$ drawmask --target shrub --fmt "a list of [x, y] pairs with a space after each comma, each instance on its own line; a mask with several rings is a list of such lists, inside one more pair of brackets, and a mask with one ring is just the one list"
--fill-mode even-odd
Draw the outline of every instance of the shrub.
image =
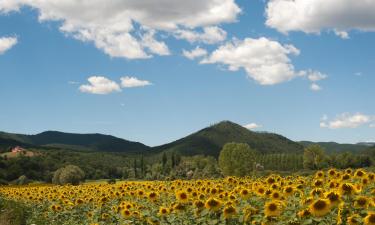
[[61, 185], [66, 184], [78, 185], [81, 181], [83, 181], [85, 177], [85, 173], [82, 170], [82, 169], [77, 166], [73, 165], [68, 165], [66, 166], [61, 168], [56, 171], [55, 171], [54, 175], [52, 179], [52, 183]]

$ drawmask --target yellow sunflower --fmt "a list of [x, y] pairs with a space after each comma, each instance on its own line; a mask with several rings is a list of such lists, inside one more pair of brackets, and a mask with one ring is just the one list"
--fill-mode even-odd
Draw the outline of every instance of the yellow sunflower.
[[220, 209], [222, 204], [223, 203], [219, 200], [211, 197], [212, 198], [210, 198], [206, 201], [205, 206], [206, 208], [212, 211], [216, 211]]
[[234, 216], [234, 214], [235, 216], [237, 212], [235, 207], [231, 205], [227, 206], [223, 209], [223, 212], [224, 218], [228, 219]]
[[364, 219], [364, 224], [367, 225], [375, 225], [375, 212], [369, 212], [368, 214]]
[[329, 200], [325, 199], [317, 199], [311, 204], [309, 208], [312, 215], [316, 217], [320, 217], [324, 216], [330, 212], [330, 208], [331, 209]]
[[265, 204], [264, 211], [265, 215], [269, 217], [275, 217], [279, 216], [282, 212], [282, 205], [277, 201], [270, 201]]

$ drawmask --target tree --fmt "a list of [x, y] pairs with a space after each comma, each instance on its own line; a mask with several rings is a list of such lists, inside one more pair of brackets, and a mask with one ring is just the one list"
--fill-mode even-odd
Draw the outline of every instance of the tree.
[[305, 169], [311, 169], [315, 170], [316, 169], [320, 169], [323, 167], [323, 163], [325, 158], [325, 153], [323, 148], [319, 145], [312, 145], [305, 148], [303, 158], [303, 165]]
[[83, 181], [85, 177], [85, 173], [77, 166], [73, 165], [68, 165], [66, 166], [61, 168], [56, 171], [55, 171], [54, 175], [52, 179], [52, 183], [61, 185], [66, 184], [78, 185], [81, 181]]
[[243, 176], [247, 175], [252, 171], [256, 153], [255, 150], [251, 149], [248, 144], [240, 143], [226, 143], [220, 153], [219, 158], [219, 166], [224, 175], [229, 176]]

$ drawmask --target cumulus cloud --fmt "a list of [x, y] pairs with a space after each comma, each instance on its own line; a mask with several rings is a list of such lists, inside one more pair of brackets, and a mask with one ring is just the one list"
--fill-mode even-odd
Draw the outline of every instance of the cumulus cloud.
[[80, 91], [86, 93], [96, 94], [100, 94], [104, 95], [105, 94], [109, 94], [113, 92], [117, 92], [121, 91], [121, 89], [119, 85], [115, 82], [105, 77], [101, 76], [92, 76], [88, 78], [88, 80], [89, 84], [81, 85], [79, 88]]
[[145, 80], [141, 80], [135, 77], [131, 77], [127, 76], [121, 78], [121, 86], [125, 88], [142, 87], [150, 85], [152, 85], [153, 84], [149, 81]]
[[0, 39], [0, 55], [3, 54], [17, 44], [18, 41], [16, 37], [3, 37], [1, 38]]
[[262, 126], [255, 123], [251, 123], [243, 126], [244, 127], [251, 130], [254, 129], [256, 129], [262, 127]]
[[201, 33], [193, 30], [180, 30], [176, 31], [175, 36], [178, 39], [184, 39], [192, 43], [196, 42], [200, 42], [208, 44], [212, 44], [224, 41], [226, 39], [227, 33], [222, 29], [216, 26], [212, 26], [208, 27], [204, 27], [202, 32]]
[[196, 48], [190, 51], [185, 50], [184, 49], [182, 55], [191, 60], [202, 57], [206, 56], [208, 54], [206, 50], [197, 46]]
[[[60, 30], [66, 34], [81, 41], [94, 43], [96, 47], [112, 57], [119, 57], [131, 59], [149, 58], [154, 54], [165, 55], [169, 54], [166, 44], [157, 39], [157, 32], [161, 31], [174, 34], [179, 30], [190, 30], [204, 28], [205, 32], [210, 38], [206, 38], [204, 41], [214, 39], [210, 32], [219, 30], [219, 28], [205, 28], [214, 26], [224, 23], [235, 22], [237, 17], [241, 10], [234, 0], [208, 0], [204, 1], [198, 0], [183, 1], [169, 0], [156, 1], [136, 0], [119, 0], [71, 1], [51, 0], [47, 1], [43, 0], [2, 0], [0, 3], [0, 13], [7, 13], [19, 10], [21, 6], [29, 6], [39, 11], [39, 21], [61, 21]], [[150, 29], [155, 31], [155, 33], [147, 33]], [[194, 38], [198, 41], [201, 38]]]
[[336, 116], [336, 118], [330, 121], [329, 122], [328, 117], [322, 118], [320, 123], [320, 127], [325, 128], [335, 129], [346, 128], [356, 128], [363, 125], [368, 124], [375, 120], [374, 116], [367, 115], [360, 113], [350, 114], [352, 113], [343, 113], [343, 114]]
[[322, 89], [318, 84], [314, 83], [312, 83], [310, 87], [311, 90], [316, 91], [320, 91]]
[[[299, 76], [310, 76], [313, 70], [300, 71], [296, 71], [288, 55], [299, 55], [301, 51], [292, 45], [283, 45], [276, 41], [262, 37], [258, 39], [248, 38], [241, 40], [235, 40], [226, 43], [214, 51], [207, 57], [200, 61], [201, 64], [212, 64], [216, 63], [226, 65], [230, 71], [237, 71], [242, 68], [245, 70], [249, 77], [253, 79], [261, 85], [272, 85], [288, 81]], [[319, 72], [313, 72], [317, 74]]]
[[349, 38], [348, 31], [352, 30], [369, 31], [375, 31], [375, 1], [369, 0], [315, 0], [311, 1], [303, 0], [271, 0], [267, 3], [266, 12], [266, 25], [276, 29], [281, 32], [286, 33], [292, 31], [302, 31], [308, 33], [319, 33], [323, 30], [331, 30], [337, 35], [343, 38]]

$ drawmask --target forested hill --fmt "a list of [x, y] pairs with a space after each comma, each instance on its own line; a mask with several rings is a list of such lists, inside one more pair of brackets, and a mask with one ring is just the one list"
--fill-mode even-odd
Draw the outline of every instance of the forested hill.
[[309, 145], [317, 144], [324, 148], [325, 149], [327, 153], [331, 153], [348, 152], [357, 153], [369, 148], [369, 145], [367, 144], [362, 143], [354, 144], [344, 144], [333, 142], [316, 142], [304, 141], [299, 142], [306, 147], [311, 146]]
[[160, 152], [163, 151], [175, 151], [183, 155], [195, 155], [200, 154], [205, 155], [218, 156], [221, 149], [226, 143], [231, 142], [247, 143], [251, 147], [261, 153], [301, 153], [304, 147], [300, 144], [292, 141], [278, 134], [254, 132], [249, 130], [238, 124], [228, 121], [224, 121], [203, 129], [186, 137], [164, 145], [152, 148], [152, 151]]
[[145, 152], [151, 148], [141, 143], [128, 141], [123, 139], [108, 135], [98, 134], [78, 134], [68, 133], [53, 131], [47, 131], [39, 134], [33, 135], [12, 134], [3, 132], [0, 133], [0, 147], [6, 145], [3, 143], [8, 143], [11, 145], [19, 145], [27, 147], [28, 145], [39, 146], [57, 147], [58, 148], [74, 150], [85, 150], [92, 151], [113, 152], [140, 153]]

